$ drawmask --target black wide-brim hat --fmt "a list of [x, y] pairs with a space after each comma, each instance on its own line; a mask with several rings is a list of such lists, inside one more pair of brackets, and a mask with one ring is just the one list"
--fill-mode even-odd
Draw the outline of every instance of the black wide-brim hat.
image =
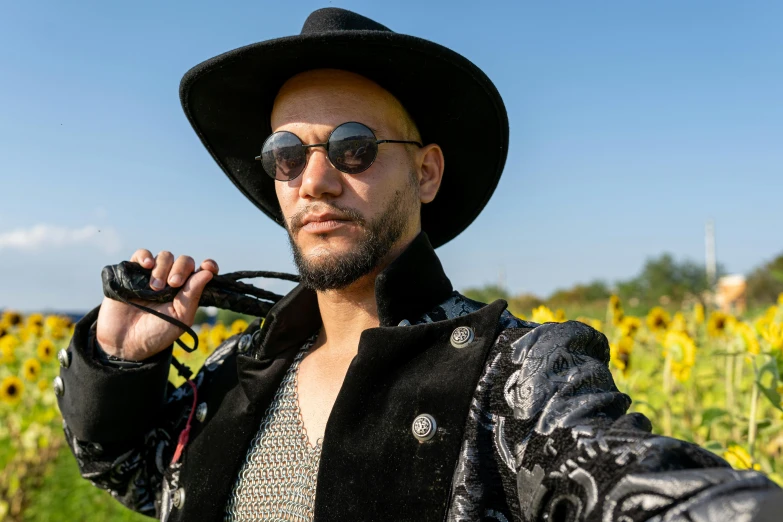
[[180, 85], [180, 99], [186, 115], [204, 145], [226, 174], [245, 196], [280, 225], [284, 224], [272, 179], [254, 158], [259, 155], [264, 141], [272, 132], [270, 118], [273, 102], [280, 88], [289, 78], [303, 71], [325, 68], [352, 71], [373, 80], [395, 96], [407, 110], [417, 125], [424, 144], [437, 143], [444, 151], [445, 167], [441, 188], [435, 199], [422, 207], [422, 227], [434, 247], [445, 244], [466, 229], [480, 213], [492, 195], [503, 170], [508, 148], [508, 120], [504, 104], [495, 86], [479, 68], [463, 56], [443, 46], [417, 37], [396, 33], [374, 21], [352, 12], [335, 8], [314, 11], [306, 20], [300, 34], [256, 43], [227, 52], [199, 64], [185, 74]]

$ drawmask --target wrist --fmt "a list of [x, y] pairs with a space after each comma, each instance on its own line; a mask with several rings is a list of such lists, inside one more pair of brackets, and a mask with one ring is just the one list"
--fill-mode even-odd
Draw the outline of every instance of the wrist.
[[129, 358], [120, 357], [116, 355], [117, 350], [110, 348], [106, 348], [99, 343], [94, 331], [91, 333], [90, 340], [94, 356], [105, 365], [124, 367], [137, 367], [143, 364], [140, 360], [136, 360]]

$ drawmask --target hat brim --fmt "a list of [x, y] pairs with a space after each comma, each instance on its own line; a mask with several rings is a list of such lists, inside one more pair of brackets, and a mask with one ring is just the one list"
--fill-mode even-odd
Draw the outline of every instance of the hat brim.
[[270, 116], [274, 98], [285, 81], [303, 71], [322, 68], [344, 69], [368, 77], [393, 94], [411, 115], [420, 130], [424, 144], [436, 143], [443, 149], [446, 165], [440, 190], [435, 199], [422, 207], [422, 226], [434, 247], [441, 246], [461, 233], [479, 215], [494, 191], [506, 161], [508, 142], [508, 122], [505, 107], [495, 87], [482, 71], [464, 57], [438, 44], [412, 36], [383, 31], [358, 30], [291, 36], [253, 44], [221, 54], [194, 67], [185, 74], [180, 85], [180, 97], [185, 114], [205, 147], [232, 182], [261, 210], [279, 224], [284, 224], [273, 183], [255, 158], [267, 136], [271, 133]]

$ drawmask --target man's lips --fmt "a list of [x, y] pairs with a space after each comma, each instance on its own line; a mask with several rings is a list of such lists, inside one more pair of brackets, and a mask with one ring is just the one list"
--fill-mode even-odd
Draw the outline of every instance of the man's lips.
[[312, 215], [307, 215], [302, 220], [300, 228], [309, 232], [323, 232], [335, 229], [341, 226], [352, 223], [354, 221], [338, 214], [330, 213], [324, 213], [326, 214]]

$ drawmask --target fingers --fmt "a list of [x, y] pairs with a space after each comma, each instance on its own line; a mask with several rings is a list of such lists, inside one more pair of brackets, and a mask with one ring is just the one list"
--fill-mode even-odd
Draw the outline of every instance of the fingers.
[[185, 314], [188, 321], [191, 321], [198, 307], [198, 302], [201, 296], [205, 286], [213, 277], [213, 272], [205, 269], [194, 273], [185, 283], [182, 289], [177, 295], [174, 301], [179, 301], [183, 307], [188, 311]]
[[208, 258], [203, 261], [200, 266], [196, 271], [203, 270], [207, 270], [211, 272], [216, 275], [218, 274], [219, 270], [217, 263], [213, 260]]
[[165, 287], [166, 281], [174, 262], [174, 258], [172, 253], [167, 251], [162, 251], [155, 257], [155, 265], [152, 271], [152, 275], [150, 285], [154, 290], [159, 290]]
[[145, 268], [150, 269], [154, 267], [155, 263], [152, 255], [150, 251], [146, 249], [139, 249], [133, 253], [130, 259], [131, 262], [135, 262], [141, 264]]
[[194, 270], [195, 264], [193, 257], [180, 255], [174, 263], [168, 276], [168, 282], [171, 287], [180, 287], [191, 274]]
[[[159, 290], [165, 287], [166, 283], [173, 287], [181, 287], [194, 271], [195, 263], [193, 257], [182, 255], [175, 260], [172, 253], [168, 251], [161, 251], [154, 259], [150, 251], [146, 249], [138, 249], [131, 257], [130, 261], [139, 263], [146, 268], [152, 269], [152, 276], [150, 280], [150, 287], [154, 290]], [[204, 260], [195, 272], [207, 271], [214, 275], [218, 274], [219, 268], [215, 261], [209, 258]], [[207, 280], [202, 283], [206, 284]]]

